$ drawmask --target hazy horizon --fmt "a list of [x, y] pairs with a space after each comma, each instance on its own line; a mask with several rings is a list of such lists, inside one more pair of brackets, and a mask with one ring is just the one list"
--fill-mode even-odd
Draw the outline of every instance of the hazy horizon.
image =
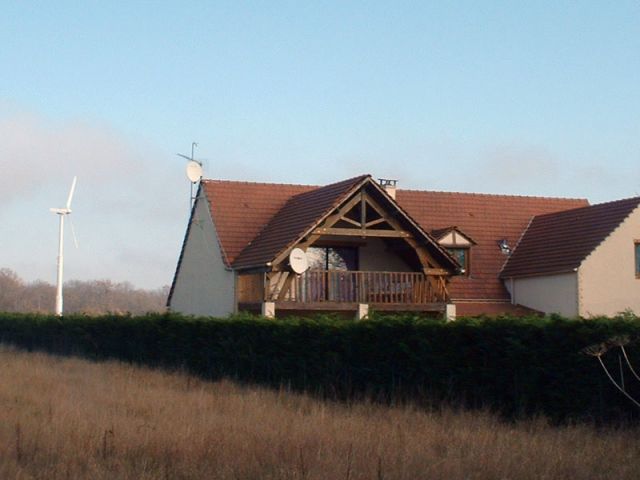
[[0, 217], [5, 233], [0, 239], [0, 263], [26, 279], [55, 282], [58, 220], [48, 209], [63, 206], [73, 175], [79, 176], [72, 216], [80, 247], [76, 250], [67, 229], [65, 251], [65, 279], [127, 281], [140, 288], [157, 288], [171, 283], [188, 219], [189, 185], [184, 173], [185, 161], [175, 153], [190, 154], [191, 141], [199, 142], [195, 157], [205, 159], [205, 177], [266, 182], [325, 184], [363, 173], [399, 179], [399, 188], [545, 196], [583, 197], [594, 203], [640, 195], [640, 89], [640, 4], [626, 0], [612, 4], [543, 2], [525, 4], [461, 2], [455, 5], [402, 2], [251, 3], [190, 1], [178, 4], [80, 4], [65, 1], [38, 5], [10, 1], [0, 19], [0, 59], [8, 72], [0, 78]]

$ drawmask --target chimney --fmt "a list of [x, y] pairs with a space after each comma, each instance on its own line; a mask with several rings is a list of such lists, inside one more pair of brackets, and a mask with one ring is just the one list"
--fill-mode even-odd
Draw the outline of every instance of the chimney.
[[396, 188], [397, 180], [395, 179], [389, 179], [379, 178], [378, 180], [380, 185], [384, 188], [388, 195], [395, 200], [396, 198]]

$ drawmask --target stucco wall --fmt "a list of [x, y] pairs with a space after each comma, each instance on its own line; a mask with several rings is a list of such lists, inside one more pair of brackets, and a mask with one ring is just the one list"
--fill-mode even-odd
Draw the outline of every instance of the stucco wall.
[[411, 268], [399, 257], [391, 250], [387, 248], [383, 240], [379, 238], [369, 237], [366, 244], [359, 248], [359, 269], [365, 271], [397, 271], [402, 272], [411, 271]]
[[194, 315], [213, 316], [224, 316], [234, 311], [234, 273], [225, 268], [219, 247], [216, 231], [210, 213], [206, 197], [201, 197], [197, 203], [188, 237], [184, 249], [183, 258], [178, 271], [170, 306], [171, 311]]
[[637, 209], [595, 249], [583, 262], [579, 269], [580, 289], [579, 293], [580, 303], [580, 312], [581, 316], [606, 315], [610, 316], [629, 309], [640, 315], [640, 279], [635, 278], [635, 263], [634, 240], [640, 239], [640, 208]]
[[506, 280], [505, 284], [510, 292], [514, 303], [547, 313], [557, 313], [571, 318], [578, 315], [577, 289], [577, 273], [567, 273], [554, 275], [529, 277], [511, 280]]

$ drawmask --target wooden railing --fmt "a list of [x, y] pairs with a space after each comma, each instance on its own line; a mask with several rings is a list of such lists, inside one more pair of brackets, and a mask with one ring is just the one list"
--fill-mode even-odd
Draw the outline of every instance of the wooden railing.
[[446, 302], [448, 298], [445, 276], [430, 276], [417, 272], [344, 271], [337, 270], [311, 270], [301, 275], [296, 275], [286, 272], [276, 272], [268, 274], [261, 273], [238, 275], [237, 294], [239, 303], [245, 302], [280, 301], [300, 303], [320, 303], [324, 302], [341, 303], [394, 304], [429, 304]]

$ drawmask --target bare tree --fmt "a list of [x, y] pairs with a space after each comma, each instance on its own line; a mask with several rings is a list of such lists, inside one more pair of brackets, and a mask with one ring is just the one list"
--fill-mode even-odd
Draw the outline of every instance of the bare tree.
[[[73, 280], [65, 283], [65, 313], [83, 313], [93, 315], [97, 315], [105, 313], [128, 313], [137, 314], [164, 311], [169, 287], [164, 287], [153, 290], [138, 289], [128, 282], [113, 282], [109, 280], [77, 281]], [[12, 270], [4, 268], [0, 270], [0, 311], [13, 312], [32, 312], [45, 313], [53, 311], [54, 305], [55, 287], [47, 282], [41, 281], [26, 283]]]

